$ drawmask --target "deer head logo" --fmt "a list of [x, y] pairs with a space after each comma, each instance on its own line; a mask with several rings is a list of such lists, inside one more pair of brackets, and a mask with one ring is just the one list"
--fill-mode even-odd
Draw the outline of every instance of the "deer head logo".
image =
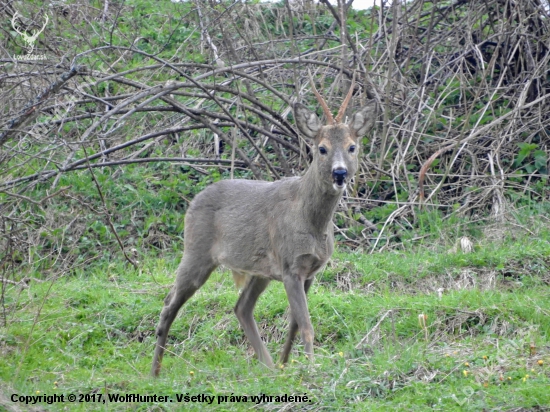
[[21, 36], [25, 44], [26, 44], [27, 54], [32, 54], [34, 47], [36, 41], [38, 37], [44, 30], [49, 20], [47, 14], [45, 14], [45, 20], [44, 24], [41, 29], [32, 29], [32, 35], [27, 34], [26, 30], [21, 30], [16, 21], [18, 17], [22, 16], [16, 11], [13, 16], [11, 21], [13, 29]]

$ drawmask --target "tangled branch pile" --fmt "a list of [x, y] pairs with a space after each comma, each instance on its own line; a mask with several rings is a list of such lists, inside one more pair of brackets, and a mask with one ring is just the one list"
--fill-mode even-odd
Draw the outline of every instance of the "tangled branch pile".
[[[369, 98], [378, 99], [383, 109], [375, 134], [364, 138], [361, 166], [346, 200], [347, 210], [336, 217], [340, 241], [352, 247], [378, 248], [414, 238], [419, 207], [434, 208], [445, 216], [461, 214], [491, 215], [499, 219], [508, 206], [548, 199], [549, 63], [550, 25], [548, 11], [540, 0], [414, 1], [357, 12], [341, 1], [338, 7], [310, 1], [257, 4], [227, 1], [197, 0], [181, 3], [137, 0], [122, 2], [72, 0], [51, 2], [49, 8], [40, 9], [34, 2], [12, 1], [2, 6], [3, 55], [0, 88], [2, 102], [0, 140], [0, 270], [4, 277], [24, 264], [60, 271], [117, 253], [120, 245], [131, 262], [144, 247], [168, 248], [183, 234], [183, 214], [191, 198], [207, 184], [222, 178], [277, 179], [298, 174], [308, 166], [309, 148], [293, 127], [291, 104], [298, 99], [314, 107], [307, 74], [309, 70], [331, 107], [338, 107], [350, 84], [352, 73], [358, 74], [352, 110]], [[50, 17], [32, 52], [47, 55], [47, 60], [14, 59], [28, 52], [19, 32], [33, 33], [42, 26], [45, 12]]]

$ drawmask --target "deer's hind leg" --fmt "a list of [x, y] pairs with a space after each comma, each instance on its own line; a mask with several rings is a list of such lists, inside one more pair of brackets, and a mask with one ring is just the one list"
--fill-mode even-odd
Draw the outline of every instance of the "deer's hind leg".
[[270, 281], [269, 279], [255, 276], [252, 276], [245, 285], [238, 300], [234, 310], [241, 326], [254, 349], [259, 361], [270, 368], [274, 366], [273, 361], [270, 355], [262, 341], [255, 321], [253, 315], [253, 311], [258, 298], [268, 285]]
[[217, 265], [212, 261], [210, 257], [195, 257], [191, 258], [189, 255], [185, 254], [176, 272], [176, 279], [174, 284], [164, 301], [164, 307], [161, 313], [159, 323], [156, 330], [157, 340], [151, 372], [153, 376], [158, 376], [160, 369], [169, 330], [180, 308], [206, 281]]

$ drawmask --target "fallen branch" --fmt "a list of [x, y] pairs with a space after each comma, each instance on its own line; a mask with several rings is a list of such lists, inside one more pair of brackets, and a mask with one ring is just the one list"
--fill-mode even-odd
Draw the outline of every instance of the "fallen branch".
[[381, 324], [387, 316], [393, 312], [393, 310], [388, 310], [379, 320], [375, 325], [361, 340], [355, 347], [355, 349], [359, 349], [368, 339], [373, 332], [377, 331]]

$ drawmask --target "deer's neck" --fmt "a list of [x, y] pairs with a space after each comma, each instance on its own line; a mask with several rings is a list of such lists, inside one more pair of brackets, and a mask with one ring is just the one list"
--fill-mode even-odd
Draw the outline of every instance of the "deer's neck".
[[324, 184], [314, 162], [302, 178], [301, 178], [299, 190], [300, 206], [304, 218], [313, 231], [324, 235], [331, 224], [333, 215], [342, 193], [335, 192], [332, 188], [332, 185], [328, 185]]

